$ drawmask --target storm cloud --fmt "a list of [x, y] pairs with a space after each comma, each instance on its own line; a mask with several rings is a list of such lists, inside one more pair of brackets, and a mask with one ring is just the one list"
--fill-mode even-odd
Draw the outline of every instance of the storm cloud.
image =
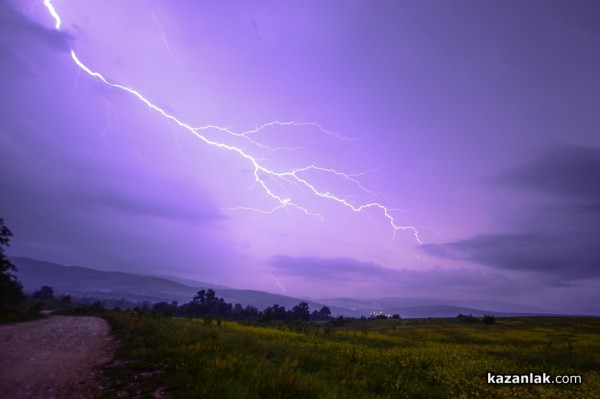
[[491, 180], [496, 183], [532, 191], [547, 195], [556, 200], [563, 201], [588, 201], [594, 204], [600, 204], [600, 148], [568, 145], [557, 145], [531, 160], [521, 165], [507, 170]]
[[46, 27], [31, 19], [23, 12], [18, 11], [9, 1], [3, 1], [0, 5], [0, 36], [3, 41], [10, 41], [14, 44], [15, 40], [20, 44], [25, 44], [24, 41], [28, 39], [32, 39], [37, 42], [44, 44], [51, 48], [65, 52], [69, 51], [72, 39], [69, 33], [58, 31], [51, 27]]
[[379, 295], [410, 295], [419, 296], [423, 294], [423, 287], [427, 287], [426, 292], [455, 296], [481, 295], [492, 290], [495, 294], [502, 293], [512, 293], [538, 284], [530, 282], [518, 281], [497, 272], [483, 271], [476, 268], [468, 268], [464, 267], [454, 268], [428, 267], [416, 270], [414, 269], [385, 267], [371, 262], [365, 262], [350, 258], [297, 257], [282, 255], [271, 257], [269, 264], [271, 272], [287, 281], [301, 280], [304, 284], [325, 284], [346, 287], [348, 295], [360, 295], [359, 287], [372, 285], [379, 288]]
[[270, 259], [269, 263], [277, 273], [281, 273], [290, 276], [299, 276], [311, 280], [363, 281], [370, 281], [377, 280], [392, 275], [394, 271], [371, 262], [363, 262], [349, 258], [331, 258], [309, 257], [295, 257], [279, 255]]
[[18, 10], [12, 5], [10, 1], [1, 1], [0, 6], [0, 70], [7, 72], [19, 74], [23, 76], [34, 76], [34, 66], [27, 61], [27, 54], [29, 47], [32, 43], [40, 44], [49, 49], [61, 52], [68, 52], [72, 38], [70, 34], [65, 32], [60, 32], [49, 27], [44, 27], [27, 16], [25, 13]]
[[539, 273], [551, 278], [557, 284], [579, 279], [600, 277], [600, 248], [597, 244], [598, 230], [600, 223], [600, 149], [593, 147], [564, 146], [556, 146], [522, 165], [509, 169], [489, 181], [512, 190], [523, 190], [535, 194], [530, 205], [524, 206], [520, 213], [520, 220], [512, 221], [507, 232], [499, 234], [480, 234], [469, 238], [441, 244], [427, 244], [420, 247], [430, 255], [455, 260], [466, 260], [499, 269]]

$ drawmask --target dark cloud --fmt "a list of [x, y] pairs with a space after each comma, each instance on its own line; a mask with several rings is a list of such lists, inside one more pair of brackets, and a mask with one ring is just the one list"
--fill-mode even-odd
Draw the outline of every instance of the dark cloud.
[[509, 293], [531, 283], [513, 281], [502, 274], [479, 270], [478, 268], [457, 268], [451, 269], [436, 267], [417, 270], [409, 269], [395, 269], [386, 267], [370, 262], [365, 262], [349, 258], [298, 257], [279, 255], [271, 258], [269, 262], [272, 272], [281, 277], [296, 278], [310, 283], [343, 284], [347, 286], [361, 286], [373, 284], [382, 290], [379, 294], [403, 294], [418, 295], [425, 289], [430, 292], [461, 294], [477, 294], [482, 292]]
[[509, 169], [491, 181], [498, 183], [509, 185], [564, 199], [570, 199], [600, 202], [600, 148], [569, 146], [564, 145], [555, 147], [523, 165]]
[[495, 268], [527, 272], [537, 272], [542, 273], [558, 281], [567, 281], [590, 277], [600, 277], [600, 251], [594, 243], [593, 236], [583, 237], [563, 237], [553, 231], [553, 235], [546, 235], [533, 233], [523, 234], [502, 234], [480, 235], [460, 241], [442, 244], [425, 244], [421, 248], [430, 255], [456, 260], [467, 260]]
[[152, 166], [142, 162], [132, 162], [130, 158], [118, 159], [114, 157], [84, 152], [84, 155], [75, 155], [63, 150], [60, 159], [46, 154], [40, 149], [47, 148], [52, 145], [43, 141], [29, 143], [24, 147], [16, 143], [0, 129], [0, 170], [10, 170], [10, 173], [0, 174], [0, 183], [5, 190], [0, 202], [6, 212], [16, 213], [39, 207], [39, 203], [86, 212], [108, 211], [117, 214], [168, 219], [197, 224], [204, 224], [218, 221], [226, 218], [207, 192], [196, 181], [162, 173], [160, 176]]
[[272, 257], [269, 263], [277, 273], [317, 280], [359, 281], [370, 281], [384, 277], [394, 272], [390, 269], [386, 269], [379, 265], [369, 262], [363, 262], [349, 258], [330, 258], [308, 257], [293, 257], [280, 255]]
[[553, 243], [548, 239], [533, 235], [519, 234], [496, 234], [494, 235], [480, 235], [464, 240], [439, 245], [435, 244], [424, 244], [421, 248], [428, 254], [455, 260], [470, 260], [488, 265], [510, 269], [523, 270], [551, 270], [558, 266], [549, 252], [543, 249], [551, 248]]
[[578, 279], [600, 277], [600, 248], [597, 244], [597, 232], [600, 225], [600, 149], [588, 147], [558, 146], [522, 165], [508, 170], [491, 181], [502, 186], [530, 190], [536, 194], [533, 205], [524, 206], [521, 210], [519, 220], [513, 221], [503, 234], [478, 235], [462, 240], [440, 244], [427, 244], [420, 247], [428, 254], [446, 259], [465, 260], [500, 269], [540, 273], [558, 285]]
[[0, 2], [0, 41], [5, 42], [10, 41], [15, 47], [27, 44], [28, 40], [32, 39], [53, 49], [66, 52], [69, 51], [72, 38], [68, 33], [43, 26], [29, 18], [24, 14], [15, 9], [7, 0]]
[[35, 76], [35, 74], [28, 64], [23, 61], [10, 47], [5, 45], [0, 41], [0, 71], [4, 74], [10, 74], [19, 75], [24, 77], [31, 78]]
[[[32, 20], [12, 6], [9, 1], [0, 1], [0, 72], [4, 75], [14, 75], [29, 78], [35, 78], [45, 66], [42, 54], [44, 50], [67, 52], [71, 46], [72, 36], [68, 33], [43, 26]], [[35, 53], [31, 50], [36, 47]]]
[[[71, 200], [75, 206], [87, 208], [101, 208], [113, 210], [123, 214], [144, 216], [186, 221], [192, 223], [205, 223], [217, 221], [227, 218], [219, 209], [206, 198], [200, 197], [192, 190], [187, 190], [190, 195], [178, 196], [182, 194], [181, 189], [177, 190], [181, 185], [173, 181], [157, 181], [155, 187], [164, 187], [164, 195], [155, 192], [145, 194], [135, 190], [137, 183], [130, 185], [130, 190], [119, 190], [109, 189], [105, 191], [99, 191], [91, 190], [85, 193], [80, 190], [74, 194]], [[169, 193], [176, 194], [169, 197]], [[198, 198], [195, 202], [194, 197]]]
[[63, 203], [72, 207], [87, 210], [107, 210], [126, 215], [133, 215], [176, 220], [199, 224], [216, 222], [227, 218], [213, 201], [211, 195], [194, 180], [173, 176], [157, 176], [152, 168], [145, 169], [142, 165], [134, 166], [123, 161], [102, 162], [103, 158], [78, 163], [79, 172], [68, 175], [72, 181], [60, 198]]

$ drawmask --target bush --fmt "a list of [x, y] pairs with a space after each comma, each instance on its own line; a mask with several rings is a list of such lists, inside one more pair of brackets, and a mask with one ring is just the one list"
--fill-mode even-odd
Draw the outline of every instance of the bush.
[[473, 323], [479, 321], [479, 319], [471, 314], [467, 315], [460, 314], [456, 317], [459, 321], [467, 323]]
[[53, 287], [48, 286], [44, 285], [37, 291], [36, 291], [32, 294], [32, 298], [34, 299], [41, 300], [52, 300], [55, 298], [54, 295]]

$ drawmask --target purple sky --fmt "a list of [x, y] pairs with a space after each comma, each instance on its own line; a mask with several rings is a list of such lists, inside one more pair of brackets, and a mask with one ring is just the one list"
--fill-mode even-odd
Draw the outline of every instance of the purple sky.
[[[389, 296], [500, 299], [567, 311], [598, 302], [600, 287], [600, 131], [600, 5], [595, 1], [455, 1], [351, 1], [255, 2], [56, 0], [52, 2], [62, 22], [59, 31], [43, 1], [15, 0], [0, 2], [0, 214], [14, 233], [10, 254], [106, 269], [182, 276], [232, 286], [317, 298], [340, 296], [366, 297]], [[82, 64], [114, 83], [134, 90], [174, 119], [170, 120], [132, 94], [91, 76], [70, 57], [73, 49]], [[191, 127], [216, 126], [195, 132], [177, 125], [177, 120]], [[297, 122], [273, 124], [245, 136], [238, 135], [272, 122]]]

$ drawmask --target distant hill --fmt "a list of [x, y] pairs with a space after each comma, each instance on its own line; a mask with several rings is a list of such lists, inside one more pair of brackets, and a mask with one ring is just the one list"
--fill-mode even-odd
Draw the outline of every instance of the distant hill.
[[198, 280], [182, 278], [166, 274], [162, 275], [160, 274], [152, 275], [152, 276], [166, 279], [177, 282], [181, 284], [193, 287], [209, 287], [215, 289], [230, 289], [231, 287], [226, 286], [218, 284], [214, 284], [198, 281]]
[[[190, 301], [200, 287], [192, 287], [160, 277], [140, 275], [129, 273], [110, 271], [103, 271], [77, 266], [66, 266], [54, 263], [19, 257], [11, 257], [10, 259], [18, 268], [16, 275], [23, 285], [25, 291], [32, 292], [44, 285], [52, 286], [56, 294], [67, 294], [77, 296], [91, 296], [99, 298], [123, 298], [133, 301], [148, 301], [155, 302], [164, 300], [186, 302]], [[210, 284], [206, 284], [203, 288], [212, 288]]]
[[576, 313], [579, 315], [600, 316], [600, 307], [587, 307], [583, 308], [576, 309]]
[[[84, 296], [102, 299], [106, 298], [125, 299], [136, 302], [148, 301], [152, 302], [176, 300], [180, 303], [188, 303], [199, 290], [213, 288], [218, 296], [233, 304], [237, 303], [254, 306], [261, 310], [274, 304], [279, 304], [289, 309], [302, 301], [307, 301], [311, 310], [320, 309], [325, 304], [318, 302], [253, 290], [238, 290], [199, 281], [179, 279], [175, 282], [169, 278], [111, 271], [104, 271], [78, 266], [69, 266], [21, 257], [11, 257], [10, 259], [17, 267], [18, 271], [16, 275], [23, 285], [26, 292], [32, 292], [45, 285], [53, 287], [56, 294], [66, 294], [74, 296]], [[360, 313], [332, 305], [331, 310], [334, 315], [360, 315]]]
[[[289, 309], [303, 301], [307, 302], [311, 310], [319, 309], [323, 306], [328, 306], [334, 315], [352, 316], [356, 317], [381, 312], [388, 315], [399, 314], [404, 318], [447, 317], [456, 317], [459, 313], [479, 316], [486, 314], [494, 314], [498, 316], [513, 316], [549, 313], [543, 309], [501, 302], [483, 301], [455, 301], [439, 299], [407, 298], [389, 298], [369, 299], [335, 298], [316, 300], [309, 300], [254, 290], [241, 290], [199, 281], [181, 279], [169, 276], [152, 276], [112, 271], [104, 271], [78, 266], [69, 266], [21, 257], [9, 258], [18, 268], [17, 277], [22, 283], [26, 292], [32, 292], [44, 285], [52, 286], [57, 295], [66, 294], [79, 297], [91, 297], [101, 299], [124, 299], [134, 302], [142, 302], [177, 301], [181, 304], [189, 302], [200, 289], [214, 289], [218, 296], [233, 304], [237, 303], [254, 306], [261, 310], [274, 304], [279, 304]], [[594, 314], [590, 309], [586, 314]]]
[[533, 306], [512, 303], [500, 301], [480, 300], [452, 300], [436, 298], [383, 297], [371, 299], [339, 298], [333, 298], [321, 299], [323, 302], [338, 306], [368, 313], [381, 311], [386, 314], [398, 313], [403, 317], [453, 317], [460, 313], [465, 314], [472, 313], [475, 317], [484, 314], [494, 314], [498, 316], [543, 314], [551, 314], [549, 310]]

